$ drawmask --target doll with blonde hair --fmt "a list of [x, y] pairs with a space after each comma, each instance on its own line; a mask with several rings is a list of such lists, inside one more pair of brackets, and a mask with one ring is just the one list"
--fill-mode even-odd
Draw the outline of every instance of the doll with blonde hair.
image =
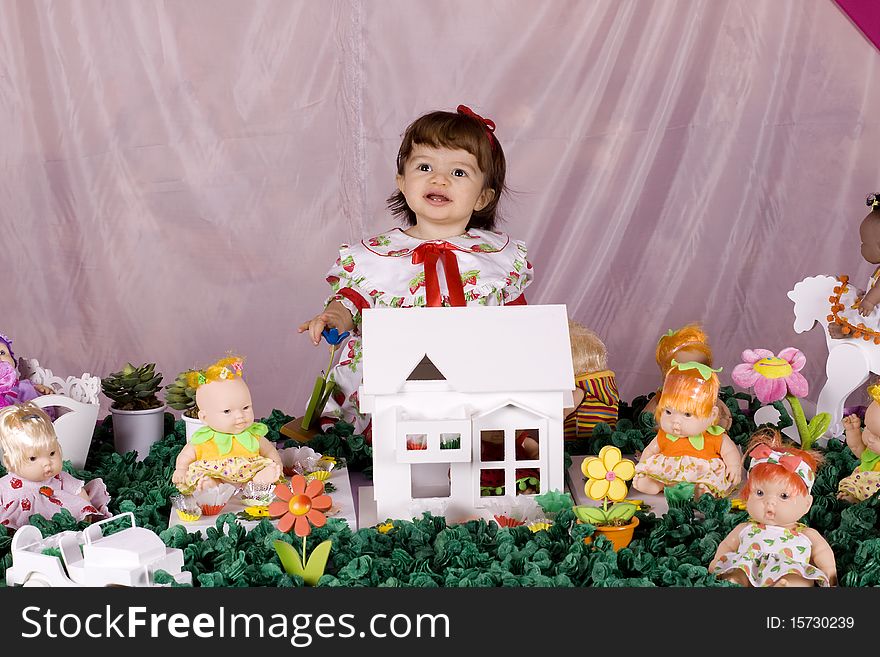
[[817, 452], [804, 450], [784, 444], [780, 433], [774, 429], [763, 429], [754, 433], [745, 453], [751, 458], [747, 480], [742, 492], [749, 515], [749, 520], [736, 526], [720, 544], [708, 571], [742, 586], [822, 586], [835, 585], [837, 581], [836, 562], [830, 545], [817, 531], [799, 522], [812, 506], [811, 490], [822, 458]]
[[[676, 330], [669, 330], [658, 341], [655, 353], [655, 358], [662, 378], [666, 376], [672, 366], [673, 360], [680, 363], [693, 361], [712, 368], [713, 362], [713, 353], [708, 341], [708, 337], [699, 323], [690, 323]], [[715, 403], [719, 413], [717, 424], [727, 430], [732, 426], [732, 417], [730, 411], [723, 402], [717, 399]], [[644, 412], [654, 413], [662, 391], [662, 386], [644, 408]]]
[[220, 360], [203, 370], [191, 372], [186, 383], [196, 389], [196, 402], [199, 409], [198, 418], [207, 425], [196, 431], [176, 459], [172, 482], [185, 494], [215, 486], [223, 482], [241, 484], [251, 481], [263, 484], [272, 484], [282, 478], [282, 462], [276, 448], [264, 437], [268, 432], [266, 425], [255, 421], [250, 392], [242, 377], [243, 359], [237, 356], [230, 356]]
[[880, 490], [880, 384], [869, 385], [867, 391], [872, 400], [865, 412], [865, 426], [862, 430], [861, 421], [858, 415], [852, 414], [843, 419], [847, 444], [853, 454], [861, 460], [851, 474], [840, 481], [837, 497], [849, 502], [857, 502], [869, 498]]
[[673, 359], [665, 380], [654, 417], [659, 427], [657, 434], [642, 453], [633, 482], [633, 487], [646, 494], [658, 494], [667, 486], [685, 483], [694, 485], [694, 495], [706, 492], [718, 497], [728, 494], [740, 483], [742, 470], [740, 451], [721, 426], [717, 426], [718, 410], [715, 404], [719, 387], [716, 371], [706, 365], [695, 362], [679, 363]]
[[0, 445], [3, 451], [2, 461], [9, 474], [0, 479], [0, 524], [13, 529], [28, 524], [31, 515], [38, 514], [50, 519], [64, 508], [76, 519], [83, 520], [110, 516], [106, 505], [110, 500], [106, 487], [100, 478], [85, 483], [62, 470], [63, 453], [50, 418], [44, 411], [30, 402], [4, 407], [0, 412]]
[[574, 320], [569, 320], [569, 329], [571, 352], [575, 376], [574, 402], [575, 406], [566, 417], [564, 428], [564, 439], [568, 442], [585, 438], [591, 438], [594, 427], [601, 421], [615, 427], [618, 417], [619, 395], [614, 372], [608, 369], [606, 346], [596, 333]]

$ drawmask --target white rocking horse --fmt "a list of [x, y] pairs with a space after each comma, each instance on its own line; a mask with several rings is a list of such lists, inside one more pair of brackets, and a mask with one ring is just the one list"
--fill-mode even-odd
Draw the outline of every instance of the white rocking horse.
[[794, 303], [795, 321], [793, 327], [798, 334], [808, 331], [818, 322], [825, 333], [828, 355], [826, 363], [826, 382], [819, 395], [816, 413], [827, 412], [832, 418], [826, 436], [830, 437], [843, 435], [842, 419], [845, 401], [853, 391], [866, 382], [870, 373], [880, 374], [880, 345], [875, 345], [873, 341], [856, 338], [835, 339], [829, 335], [828, 320], [831, 305], [829, 299], [833, 294], [833, 288], [840, 283], [836, 277], [820, 275], [806, 278], [798, 283], [786, 294]]

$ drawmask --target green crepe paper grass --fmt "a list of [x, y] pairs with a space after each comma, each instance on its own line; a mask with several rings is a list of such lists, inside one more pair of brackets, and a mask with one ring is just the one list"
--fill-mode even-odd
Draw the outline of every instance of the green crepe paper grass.
[[[607, 538], [595, 535], [593, 525], [576, 523], [574, 515], [558, 491], [544, 497], [556, 512], [550, 529], [533, 533], [526, 527], [500, 528], [496, 523], [477, 520], [449, 527], [444, 518], [426, 514], [414, 520], [394, 520], [387, 534], [368, 527], [353, 532], [343, 520], [331, 517], [323, 527], [313, 529], [309, 544], [332, 541], [329, 560], [318, 587], [561, 587], [734, 586], [709, 574], [707, 568], [721, 540], [748, 514], [731, 510], [730, 501], [705, 495], [698, 500], [685, 500], [661, 517], [638, 511], [640, 523], [629, 546], [616, 553]], [[176, 490], [170, 483], [175, 458], [186, 442], [183, 422], [166, 413], [166, 435], [142, 462], [114, 452], [110, 416], [97, 427], [85, 470], [78, 471], [65, 464], [65, 469], [83, 480], [102, 476], [112, 497], [111, 512], [132, 511], [138, 524], [157, 532], [166, 545], [183, 550], [186, 570], [192, 572], [194, 587], [303, 587], [302, 578], [286, 574], [272, 545], [277, 539], [299, 547], [298, 537], [280, 532], [266, 519], [247, 533], [231, 513], [219, 515], [205, 537], [187, 532], [181, 525], [169, 529], [170, 496]], [[859, 463], [845, 444], [833, 440], [824, 451], [825, 460], [813, 487], [814, 503], [805, 521], [827, 538], [834, 552], [842, 586], [880, 586], [880, 495], [855, 505], [836, 500], [837, 483]], [[615, 444], [626, 454], [642, 448], [653, 438], [653, 418], [641, 412], [649, 398], [640, 396], [630, 405], [622, 403], [617, 429], [599, 424], [587, 448], [595, 455], [604, 444]], [[345, 423], [339, 423], [307, 444], [317, 451], [346, 459], [349, 469], [370, 472], [371, 447]], [[750, 415], [761, 405], [747, 394], [722, 387], [721, 397], [731, 410], [734, 423], [728, 435], [741, 446], [755, 427]], [[64, 510], [50, 519], [34, 516], [31, 521], [45, 535], [86, 527]], [[270, 428], [269, 439], [284, 440], [279, 428], [293, 418], [275, 409], [263, 422]], [[5, 571], [11, 564], [10, 535], [0, 536], [0, 581], [5, 582]], [[157, 582], [175, 585], [168, 574], [158, 573]], [[780, 426], [792, 421], [782, 407]], [[289, 439], [278, 446], [299, 445]], [[592, 535], [592, 546], [582, 543]]]

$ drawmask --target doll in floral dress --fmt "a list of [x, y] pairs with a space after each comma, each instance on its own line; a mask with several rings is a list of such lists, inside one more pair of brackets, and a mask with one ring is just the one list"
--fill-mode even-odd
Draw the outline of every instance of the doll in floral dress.
[[0, 411], [0, 444], [3, 450], [3, 463], [9, 473], [0, 479], [0, 525], [15, 529], [27, 524], [32, 515], [38, 514], [50, 519], [57, 513], [66, 508], [76, 520], [88, 520], [109, 516], [107, 505], [110, 500], [106, 487], [100, 478], [85, 483], [62, 470], [62, 449], [57, 439], [52, 421], [44, 411], [31, 402], [7, 406]]
[[852, 502], [863, 501], [880, 491], [880, 384], [868, 386], [867, 390], [872, 400], [865, 413], [865, 429], [861, 428], [861, 421], [858, 415], [852, 414], [843, 419], [847, 444], [854, 455], [861, 460], [851, 474], [840, 481], [837, 498]]
[[742, 492], [750, 518], [736, 526], [720, 544], [708, 571], [742, 586], [796, 586], [800, 587], [837, 585], [836, 560], [830, 545], [817, 531], [799, 522], [812, 506], [811, 491], [821, 456], [817, 453], [783, 445], [781, 435], [777, 430], [768, 429], [755, 432], [746, 453], [751, 457], [748, 477]]
[[196, 402], [199, 409], [199, 418], [206, 425], [195, 432], [176, 460], [172, 481], [182, 493], [187, 494], [224, 483], [241, 484], [251, 481], [271, 485], [282, 478], [283, 465], [277, 450], [264, 436], [269, 432], [266, 425], [255, 421], [249, 388], [242, 378], [242, 358], [231, 356], [218, 361], [204, 370], [188, 373], [187, 385], [196, 389]]
[[645, 494], [659, 494], [665, 487], [682, 483], [694, 485], [693, 493], [697, 496], [707, 492], [717, 497], [722, 497], [733, 491], [742, 479], [741, 452], [721, 427], [715, 424], [719, 412], [715, 404], [719, 387], [716, 370], [697, 362], [679, 363], [673, 359], [671, 368], [666, 376], [655, 415], [659, 429], [656, 436], [641, 454], [632, 486]]
[[12, 347], [12, 340], [0, 332], [0, 408], [13, 404], [31, 401], [40, 395], [51, 394], [55, 391], [50, 388], [40, 384], [33, 384], [26, 379], [21, 379], [17, 368], [17, 364]]
[[324, 428], [336, 418], [353, 424], [356, 432], [366, 433], [370, 418], [359, 410], [357, 391], [362, 379], [360, 324], [364, 308], [407, 308], [423, 306], [505, 305], [525, 304], [523, 292], [533, 279], [525, 244], [495, 230], [496, 208], [503, 192], [506, 165], [502, 146], [494, 134], [495, 124], [461, 105], [456, 112], [434, 111], [419, 118], [406, 129], [397, 157], [397, 191], [388, 200], [389, 210], [407, 224], [407, 228], [394, 228], [351, 245], [341, 245], [336, 263], [326, 275], [332, 291], [322, 312], [298, 327], [318, 346], [325, 326], [352, 333], [331, 376], [337, 386], [325, 410]]

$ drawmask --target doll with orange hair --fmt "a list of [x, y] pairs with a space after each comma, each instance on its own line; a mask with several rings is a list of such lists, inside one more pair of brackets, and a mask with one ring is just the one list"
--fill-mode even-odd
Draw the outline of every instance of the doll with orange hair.
[[265, 484], [275, 483], [282, 477], [282, 461], [274, 445], [264, 438], [268, 431], [267, 425], [255, 421], [250, 392], [242, 377], [242, 359], [235, 355], [220, 360], [203, 370], [189, 373], [187, 384], [196, 389], [196, 402], [199, 409], [199, 419], [207, 425], [194, 433], [190, 442], [181, 451], [176, 460], [172, 481], [182, 493], [187, 494], [226, 482], [240, 485], [249, 481]]
[[781, 434], [773, 429], [761, 429], [753, 435], [746, 452], [751, 459], [747, 481], [742, 492], [749, 515], [749, 520], [736, 526], [720, 544], [708, 571], [742, 586], [833, 586], [837, 583], [836, 562], [830, 545], [817, 531], [798, 522], [810, 509], [813, 499], [811, 493], [817, 468], [822, 460], [822, 455], [783, 444]]
[[839, 482], [837, 498], [850, 502], [863, 501], [880, 491], [880, 384], [869, 385], [867, 391], [872, 400], [865, 412], [865, 426], [862, 430], [860, 417], [854, 414], [846, 416], [843, 420], [847, 445], [860, 462], [851, 474]]
[[716, 404], [719, 382], [715, 370], [704, 364], [695, 362], [679, 363], [673, 359], [665, 380], [655, 414], [656, 421], [660, 429], [641, 455], [632, 486], [645, 494], [658, 494], [667, 486], [685, 483], [694, 485], [694, 494], [698, 496], [706, 492], [718, 497], [728, 494], [740, 483], [742, 471], [740, 451], [721, 426], [714, 424], [719, 416]]
[[[655, 357], [662, 377], [666, 376], [672, 365], [673, 360], [681, 363], [693, 361], [711, 367], [713, 363], [713, 354], [708, 342], [708, 337], [700, 325], [696, 323], [690, 323], [676, 330], [670, 330], [658, 340]], [[716, 400], [715, 405], [719, 412], [717, 424], [727, 430], [732, 426], [732, 417], [730, 411], [722, 401]], [[644, 412], [654, 413], [662, 391], [662, 386], [644, 407]]]

